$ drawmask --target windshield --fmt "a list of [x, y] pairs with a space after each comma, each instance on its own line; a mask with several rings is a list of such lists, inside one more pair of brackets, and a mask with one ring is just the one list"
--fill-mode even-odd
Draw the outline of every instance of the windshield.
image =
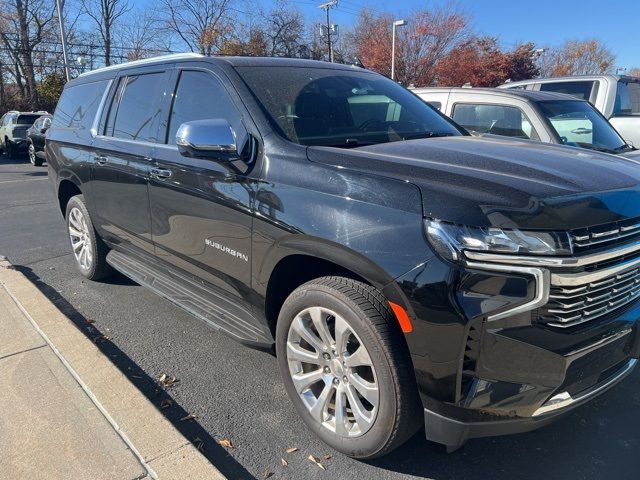
[[23, 125], [31, 125], [42, 115], [19, 115], [17, 118], [16, 124]]
[[237, 67], [238, 71], [263, 107], [272, 123], [285, 138], [298, 144], [332, 146], [346, 148], [411, 139], [461, 135], [457, 127], [421, 100], [394, 82], [379, 75], [367, 72], [319, 68]]
[[587, 102], [579, 101], [550, 101], [538, 103], [539, 108], [559, 137], [562, 143], [566, 145], [591, 149], [611, 153], [618, 153], [630, 149], [608, 121]]

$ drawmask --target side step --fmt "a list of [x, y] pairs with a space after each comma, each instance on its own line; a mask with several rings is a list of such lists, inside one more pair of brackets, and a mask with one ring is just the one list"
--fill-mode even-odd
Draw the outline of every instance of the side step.
[[239, 305], [229, 295], [214, 287], [191, 278], [188, 274], [178, 270], [156, 259], [143, 259], [136, 255], [114, 250], [110, 250], [106, 258], [107, 262], [114, 268], [137, 283], [149, 289], [202, 320], [215, 329], [227, 334], [240, 342], [263, 348], [272, 346], [273, 342], [270, 332], [265, 331], [250, 310]]

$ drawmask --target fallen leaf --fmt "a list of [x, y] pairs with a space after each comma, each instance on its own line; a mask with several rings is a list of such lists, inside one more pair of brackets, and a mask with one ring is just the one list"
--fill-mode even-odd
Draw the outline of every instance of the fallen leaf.
[[163, 373], [159, 378], [159, 382], [164, 388], [168, 388], [170, 387], [179, 381], [175, 376], [168, 376], [167, 374]]
[[218, 444], [224, 447], [225, 448], [231, 449], [234, 448], [234, 447], [231, 441], [227, 439], [223, 439], [218, 441]]
[[271, 477], [274, 473], [268, 470], [265, 470], [263, 474], [263, 479], [265, 480]]
[[313, 463], [323, 470], [326, 470], [326, 467], [321, 464], [317, 458], [313, 455], [309, 455], [308, 459]]
[[286, 453], [291, 454], [289, 453], [293, 453], [299, 450], [297, 447], [291, 447], [286, 450]]
[[174, 402], [170, 399], [163, 399], [160, 405], [160, 409], [162, 410], [168, 408], [173, 405]]
[[329, 454], [325, 454], [323, 457], [324, 460], [330, 460], [332, 457], [333, 456]]
[[194, 414], [189, 414], [181, 418], [180, 419], [181, 422], [191, 420], [196, 418], [198, 417]]
[[281, 458], [281, 463], [283, 467], [287, 467], [288, 466], [288, 462], [283, 458]]
[[90, 324], [96, 323], [95, 322], [95, 320], [90, 318], [86, 318], [86, 322]]

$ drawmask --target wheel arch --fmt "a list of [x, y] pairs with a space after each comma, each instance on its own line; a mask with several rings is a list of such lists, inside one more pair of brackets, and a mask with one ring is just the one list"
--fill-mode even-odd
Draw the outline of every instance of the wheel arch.
[[80, 182], [73, 176], [70, 176], [59, 181], [57, 192], [57, 196], [60, 210], [63, 217], [66, 217], [66, 211], [67, 205], [69, 201], [73, 196], [78, 195], [83, 193], [80, 186]]
[[409, 308], [409, 303], [400, 289], [396, 287], [393, 275], [387, 272], [369, 258], [347, 247], [322, 239], [308, 236], [295, 235], [278, 243], [267, 254], [258, 274], [258, 281], [265, 299], [265, 315], [270, 331], [274, 333], [280, 308], [291, 292], [304, 283], [319, 277], [335, 275], [343, 276], [364, 282], [380, 290], [387, 300]]

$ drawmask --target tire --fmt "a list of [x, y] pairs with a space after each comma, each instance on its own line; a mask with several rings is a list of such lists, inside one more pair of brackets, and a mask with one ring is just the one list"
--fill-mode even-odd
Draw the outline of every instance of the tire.
[[29, 159], [32, 165], [37, 166], [42, 166], [43, 162], [43, 160], [36, 155], [36, 151], [34, 146], [32, 142], [29, 142], [28, 147], [28, 153]]
[[65, 217], [72, 250], [76, 264], [83, 276], [91, 280], [97, 280], [105, 278], [112, 274], [113, 271], [106, 261], [106, 256], [109, 250], [107, 246], [97, 233], [94, 227], [84, 201], [83, 195], [76, 195], [70, 199], [67, 205]]
[[7, 155], [9, 159], [15, 159], [17, 156], [17, 149], [15, 145], [11, 141], [7, 139], [5, 142], [6, 150]]
[[[276, 329], [276, 347], [278, 362], [286, 390], [297, 411], [309, 428], [326, 443], [335, 449], [353, 458], [370, 459], [385, 455], [404, 443], [421, 427], [423, 415], [410, 356], [400, 329], [381, 292], [367, 284], [344, 277], [322, 277], [300, 286], [285, 301], [280, 312]], [[341, 421], [337, 411], [344, 411], [345, 420]], [[341, 349], [341, 338], [349, 338]], [[314, 383], [302, 380], [317, 379]], [[344, 336], [337, 332], [348, 332]]]

